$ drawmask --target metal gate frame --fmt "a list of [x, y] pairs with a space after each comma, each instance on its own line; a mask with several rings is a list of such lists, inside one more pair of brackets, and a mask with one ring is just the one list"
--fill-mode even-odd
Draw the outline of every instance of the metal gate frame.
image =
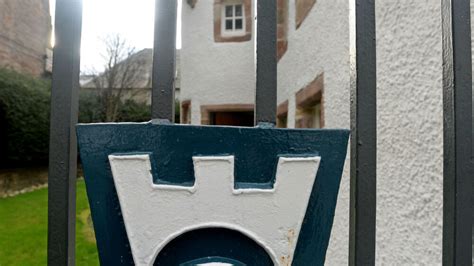
[[[443, 53], [444, 160], [443, 187], [443, 265], [470, 265], [472, 256], [472, 185], [474, 162], [472, 87], [470, 0], [441, 0], [442, 11]], [[77, 148], [75, 132], [78, 116], [78, 102], [82, 13], [82, 0], [56, 0], [55, 39], [52, 88], [48, 193], [48, 265], [75, 265], [75, 208], [77, 164]], [[350, 49], [351, 83], [351, 163], [349, 265], [375, 265], [376, 229], [376, 59], [375, 0], [351, 0], [351, 45]], [[175, 47], [177, 2], [168, 0], [155, 0], [155, 36], [153, 58], [152, 95], [152, 121], [156, 123], [172, 123], [174, 118], [174, 93]], [[276, 47], [276, 1], [257, 0], [256, 75], [255, 121], [258, 126], [274, 126], [276, 119], [277, 66]]]

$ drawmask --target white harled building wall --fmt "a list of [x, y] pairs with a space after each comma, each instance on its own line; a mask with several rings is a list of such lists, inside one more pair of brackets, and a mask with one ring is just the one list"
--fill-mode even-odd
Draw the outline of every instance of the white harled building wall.
[[[441, 13], [439, 1], [391, 1], [377, 0], [376, 4], [377, 54], [377, 143], [378, 147], [377, 162], [377, 220], [376, 265], [440, 265], [442, 249], [442, 70], [441, 43]], [[350, 113], [349, 40], [349, 2], [341, 0], [319, 0], [298, 30], [291, 24], [294, 20], [294, 4], [290, 4], [288, 50], [279, 63], [278, 96], [279, 102], [289, 99], [288, 126], [294, 126], [294, 93], [310, 82], [320, 72], [324, 72], [324, 90], [323, 97], [325, 128], [349, 128]], [[347, 160], [339, 194], [334, 224], [326, 259], [326, 265], [348, 265], [349, 215], [349, 160]]]
[[254, 104], [255, 77], [254, 56], [254, 36], [252, 28], [252, 39], [244, 42], [214, 42], [214, 27], [213, 0], [199, 0], [192, 9], [184, 0], [182, 7], [182, 37], [181, 60], [181, 87], [186, 89], [181, 90], [180, 100], [191, 100], [191, 124], [201, 124], [201, 116], [200, 105], [229, 104]]
[[[428, 0], [409, 0], [403, 1], [387, 0], [376, 0], [377, 56], [377, 176], [377, 235], [376, 265], [441, 265], [442, 247], [442, 166], [443, 162], [442, 115], [442, 87], [441, 6], [440, 1]], [[295, 93], [308, 84], [320, 73], [324, 73], [324, 92], [323, 97], [325, 128], [350, 128], [349, 25], [349, 0], [318, 0], [300, 27], [295, 30], [295, 0], [289, 0], [288, 50], [278, 63], [278, 105], [288, 99], [288, 127], [295, 127]], [[207, 102], [218, 103], [253, 103], [255, 72], [254, 64], [253, 41], [233, 44], [213, 42], [212, 0], [200, 0], [193, 9], [183, 3], [182, 96], [192, 98], [192, 124], [199, 124], [199, 109], [195, 103]], [[348, 265], [349, 215], [349, 160], [347, 159], [338, 199], [334, 224], [327, 254], [326, 265]]]

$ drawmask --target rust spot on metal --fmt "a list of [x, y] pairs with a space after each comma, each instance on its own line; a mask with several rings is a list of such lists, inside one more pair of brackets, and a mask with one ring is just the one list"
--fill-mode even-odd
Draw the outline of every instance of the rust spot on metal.
[[291, 266], [291, 256], [289, 255], [285, 255], [287, 256], [281, 256], [280, 259], [281, 265], [286, 266]]
[[288, 246], [289, 250], [291, 250], [294, 242], [295, 234], [295, 230], [293, 229], [289, 229], [287, 234]]
[[286, 236], [288, 243], [288, 255], [284, 256], [281, 256], [280, 259], [281, 265], [288, 266], [290, 266], [292, 258], [290, 254], [292, 252], [295, 239], [295, 230], [293, 229], [289, 229], [286, 234]]

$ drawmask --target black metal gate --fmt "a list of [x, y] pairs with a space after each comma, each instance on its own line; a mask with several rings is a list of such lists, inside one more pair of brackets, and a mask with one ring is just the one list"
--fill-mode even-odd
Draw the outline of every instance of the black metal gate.
[[[472, 134], [472, 83], [470, 5], [469, 0], [441, 0], [442, 8], [443, 53], [444, 129], [444, 173], [443, 244], [443, 265], [470, 265], [472, 254], [472, 184], [474, 164]], [[57, 0], [56, 13], [52, 91], [48, 215], [48, 265], [75, 265], [75, 221], [76, 148], [75, 126], [77, 122], [82, 11], [82, 0]], [[351, 46], [351, 167], [349, 265], [375, 265], [376, 199], [376, 78], [375, 0], [353, 0], [351, 4], [352, 39]], [[169, 0], [156, 0], [155, 31], [152, 98], [152, 118], [155, 123], [172, 123], [174, 118], [174, 87], [176, 22], [177, 2]], [[256, 47], [257, 63], [257, 78], [255, 124], [271, 126], [276, 124], [276, 76], [277, 72], [276, 43], [276, 1], [257, 0], [257, 43]]]

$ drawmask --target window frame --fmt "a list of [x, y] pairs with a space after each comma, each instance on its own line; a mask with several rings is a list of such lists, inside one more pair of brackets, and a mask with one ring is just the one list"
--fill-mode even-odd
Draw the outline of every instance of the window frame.
[[[224, 1], [222, 5], [221, 12], [221, 33], [223, 37], [242, 36], [246, 34], [246, 28], [245, 17], [246, 17], [244, 4], [243, 1]], [[226, 10], [228, 6], [232, 7], [232, 16], [227, 18]], [[242, 29], [236, 29], [236, 21], [240, 19], [242, 23]], [[228, 20], [232, 20], [232, 29], [230, 30], [226, 28], [226, 24]], [[236, 16], [236, 6], [240, 6], [241, 10], [241, 16]]]
[[314, 128], [318, 125], [313, 125], [316, 117], [315, 116], [319, 116], [319, 124], [319, 128], [324, 128], [325, 124], [324, 115], [324, 71], [316, 76], [316, 78], [307, 85], [295, 93], [295, 128]]
[[[213, 12], [214, 14], [214, 23], [213, 27], [214, 33], [214, 42], [219, 43], [246, 42], [252, 40], [253, 26], [253, 9], [252, 0], [214, 0]], [[234, 33], [231, 31], [225, 31], [225, 25], [221, 25], [225, 23], [225, 5], [231, 5], [242, 4], [243, 18], [243, 27], [241, 32], [240, 29], [238, 34]]]

